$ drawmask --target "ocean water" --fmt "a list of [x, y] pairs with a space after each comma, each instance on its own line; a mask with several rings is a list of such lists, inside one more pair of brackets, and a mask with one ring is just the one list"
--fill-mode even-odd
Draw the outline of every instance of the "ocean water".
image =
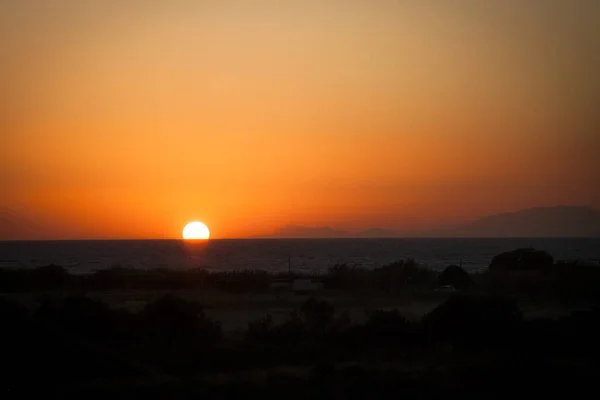
[[521, 247], [531, 247], [549, 252], [558, 260], [579, 260], [600, 263], [600, 239], [547, 239], [520, 238], [514, 239], [446, 239], [263, 239], [211, 240], [204, 243], [190, 243], [179, 240], [126, 240], [104, 241], [10, 241], [0, 242], [0, 267], [30, 268], [52, 264], [64, 266], [73, 273], [87, 273], [116, 266], [146, 269], [159, 268], [183, 269], [201, 267], [211, 270], [263, 269], [269, 271], [288, 271], [288, 266], [296, 272], [324, 273], [329, 266], [342, 263], [369, 268], [377, 267], [402, 259], [412, 258], [430, 268], [439, 270], [451, 264], [461, 264], [468, 271], [485, 270], [494, 255]]

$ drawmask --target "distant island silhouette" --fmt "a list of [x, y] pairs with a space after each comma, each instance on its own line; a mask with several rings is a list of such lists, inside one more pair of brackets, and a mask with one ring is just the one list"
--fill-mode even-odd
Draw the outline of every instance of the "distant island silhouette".
[[399, 235], [392, 231], [376, 228], [374, 228], [358, 232], [352, 232], [340, 230], [325, 226], [326, 227], [308, 227], [291, 224], [283, 227], [267, 237], [272, 238], [375, 238], [396, 237]]
[[[492, 238], [513, 237], [600, 237], [600, 211], [586, 206], [561, 206], [528, 208], [522, 210], [485, 216], [468, 223], [444, 229], [424, 231], [408, 231], [399, 227], [395, 230], [373, 227], [359, 231], [348, 231], [328, 226], [314, 227], [291, 224], [284, 226], [269, 234], [256, 237], [259, 238], [305, 238], [309, 239], [330, 238], [374, 238], [425, 237], [440, 238], [465, 237], [488, 237]], [[4, 208], [0, 210], [0, 240], [54, 239], [53, 229], [47, 224], [29, 216], [20, 210], [12, 210]], [[60, 237], [64, 239], [75, 239], [72, 237]]]
[[589, 207], [577, 206], [557, 206], [553, 207], [538, 207], [484, 217], [450, 232], [449, 236], [472, 237], [600, 237], [600, 212]]
[[403, 234], [393, 231], [376, 227], [356, 232], [341, 230], [326, 226], [322, 227], [310, 227], [291, 224], [281, 228], [266, 237], [271, 238], [380, 238], [407, 237], [600, 237], [600, 212], [586, 206], [555, 206], [553, 207], [538, 207], [487, 216], [466, 224], [448, 229], [408, 234]]

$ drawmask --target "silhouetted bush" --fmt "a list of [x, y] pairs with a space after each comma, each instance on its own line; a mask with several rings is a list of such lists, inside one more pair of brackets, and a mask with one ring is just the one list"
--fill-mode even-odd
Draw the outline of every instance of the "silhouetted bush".
[[73, 288], [76, 281], [76, 277], [69, 274], [67, 270], [60, 266], [53, 264], [32, 269], [0, 268], [0, 290], [10, 292], [40, 290], [61, 290]]
[[494, 296], [473, 296], [455, 295], [437, 307], [422, 319], [422, 328], [426, 337], [435, 340], [447, 340], [454, 344], [468, 347], [485, 345], [492, 347], [504, 344], [511, 340], [515, 328], [521, 320], [521, 315], [516, 303], [506, 298]]
[[408, 285], [429, 285], [434, 284], [437, 277], [437, 273], [421, 266], [413, 259], [402, 260], [377, 268], [370, 270], [363, 268], [341, 264], [335, 265], [329, 268], [328, 273], [324, 278], [325, 287], [329, 289], [341, 289], [374, 288], [388, 292], [394, 292]]
[[324, 287], [328, 289], [356, 289], [369, 283], [371, 272], [363, 268], [353, 266], [349, 266], [346, 264], [337, 264], [332, 266], [328, 269], [328, 273], [324, 277]]
[[351, 320], [350, 315], [347, 311], [343, 311], [338, 316], [334, 318], [329, 330], [331, 334], [335, 335], [341, 333], [345, 332], [352, 324]]
[[296, 341], [304, 340], [307, 335], [307, 329], [305, 324], [297, 310], [293, 310], [285, 321], [285, 322], [280, 325], [275, 326], [273, 336], [274, 339], [279, 342], [290, 343]]
[[32, 270], [30, 280], [32, 285], [37, 288], [67, 288], [72, 281], [72, 278], [65, 268], [52, 264], [51, 265], [40, 267]]
[[438, 283], [440, 287], [441, 286], [450, 285], [458, 289], [467, 289], [474, 285], [473, 281], [467, 272], [459, 266], [455, 265], [451, 265], [445, 269], [440, 275]]
[[[20, 378], [30, 383], [75, 382], [80, 384], [89, 378], [144, 376], [146, 382], [154, 382], [157, 370], [179, 377], [178, 383], [213, 382], [217, 373], [233, 376], [242, 371], [253, 370], [270, 371], [264, 382], [253, 382], [270, 394], [266, 387], [289, 392], [291, 384], [306, 389], [306, 395], [342, 395], [361, 393], [372, 395], [373, 391], [388, 387], [401, 393], [405, 389], [420, 395], [428, 388], [435, 387], [460, 391], [473, 386], [482, 389], [508, 382], [525, 385], [531, 377], [538, 385], [548, 378], [575, 381], [573, 376], [584, 374], [582, 380], [594, 378], [592, 365], [600, 354], [597, 338], [600, 334], [600, 309], [576, 312], [566, 317], [523, 321], [515, 303], [503, 297], [458, 295], [450, 298], [419, 321], [411, 322], [396, 310], [371, 312], [363, 324], [351, 324], [347, 315], [335, 319], [334, 307], [326, 301], [311, 298], [293, 311], [284, 323], [276, 325], [270, 315], [249, 324], [245, 337], [223, 337], [217, 324], [205, 315], [201, 305], [172, 296], [166, 296], [150, 304], [138, 314], [113, 309], [93, 299], [82, 297], [46, 298], [33, 314], [18, 303], [0, 297], [0, 317], [3, 359], [9, 366], [9, 384]], [[278, 366], [294, 366], [301, 376], [286, 376], [278, 372]], [[432, 363], [438, 368], [421, 368]], [[234, 385], [239, 391], [247, 387]]]
[[129, 325], [130, 320], [130, 316], [123, 311], [111, 310], [102, 302], [81, 296], [74, 296], [63, 299], [49, 298], [42, 302], [36, 311], [35, 316], [38, 320], [58, 326], [68, 331], [82, 336], [91, 339], [99, 341], [107, 341], [122, 340], [128, 335], [131, 328]]
[[502, 253], [493, 257], [489, 269], [491, 272], [514, 271], [542, 270], [551, 269], [554, 261], [552, 256], [546, 252], [529, 248], [523, 248], [512, 251]]
[[397, 310], [391, 311], [374, 311], [365, 323], [351, 326], [336, 336], [333, 345], [341, 347], [345, 358], [349, 360], [366, 360], [370, 363], [395, 362], [406, 359], [407, 354], [420, 350], [421, 344], [416, 338], [418, 325], [408, 322]]
[[321, 338], [330, 333], [342, 329], [347, 326], [347, 320], [336, 320], [334, 317], [335, 308], [328, 302], [323, 300], [318, 300], [311, 297], [306, 301], [297, 309], [293, 310], [285, 321], [281, 324], [274, 324], [272, 317], [268, 315], [255, 321], [249, 322], [246, 334], [246, 340], [253, 342], [257, 342], [268, 343], [276, 345], [287, 344], [295, 342], [298, 343], [310, 339]]
[[389, 292], [393, 292], [402, 287], [408, 285], [429, 285], [434, 284], [437, 278], [437, 273], [425, 268], [411, 259], [396, 262], [373, 270], [374, 279], [378, 288]]
[[414, 345], [414, 335], [416, 331], [414, 324], [411, 323], [396, 310], [384, 311], [386, 310], [375, 310], [369, 314], [367, 321], [363, 324], [350, 326], [337, 337], [338, 342], [346, 346], [349, 351], [381, 350], [385, 353], [392, 353], [392, 349], [397, 348], [403, 348]]
[[600, 266], [589, 264], [574, 262], [558, 262], [553, 268], [555, 278], [552, 285], [549, 289], [555, 294], [564, 299], [575, 299], [590, 300], [600, 304]]
[[206, 316], [201, 305], [197, 303], [187, 301], [172, 295], [167, 295], [152, 303], [148, 304], [140, 314], [140, 320], [141, 336], [155, 341], [171, 343], [178, 341], [188, 342], [193, 341], [204, 344], [209, 345], [220, 339], [222, 335], [221, 327], [217, 323]]
[[267, 272], [263, 270], [244, 270], [240, 271], [228, 271], [212, 274], [210, 280], [214, 287], [226, 292], [238, 293], [247, 292], [263, 292], [268, 291], [271, 280], [271, 275]]
[[335, 308], [328, 302], [310, 297], [300, 308], [300, 314], [309, 331], [322, 333], [332, 325]]
[[[368, 269], [341, 264], [332, 266], [321, 278], [326, 289], [354, 292], [367, 292], [382, 291], [393, 295], [411, 292], [418, 296], [425, 295], [436, 286], [451, 285], [463, 290], [472, 285], [472, 278], [477, 279], [477, 291], [544, 298], [554, 297], [563, 301], [600, 301], [600, 270], [599, 266], [573, 262], [559, 262], [552, 265], [552, 257], [546, 253], [531, 249], [519, 249], [493, 257], [491, 271], [471, 276], [457, 266], [451, 266], [441, 273], [430, 270], [410, 259], [398, 261], [380, 268]], [[161, 290], [165, 291], [210, 289], [233, 293], [273, 293], [270, 283], [284, 275], [259, 270], [223, 271], [211, 272], [200, 268], [188, 270], [162, 269], [143, 270], [117, 267], [88, 274], [70, 274], [60, 266], [51, 265], [34, 269], [0, 269], [0, 290], [6, 293], [29, 292], [59, 292], [64, 295], [118, 290]], [[298, 273], [290, 277], [310, 279], [310, 275]]]
[[[97, 310], [97, 304], [92, 305], [80, 299], [53, 302], [58, 312], [54, 313], [49, 312], [49, 299], [46, 303], [44, 311], [31, 313], [19, 306], [17, 314], [7, 311], [0, 300], [0, 315], [2, 352], [3, 362], [11, 367], [3, 371], [3, 392], [9, 394], [17, 392], [21, 393], [35, 383], [35, 387], [48, 395], [55, 385], [63, 385], [69, 382], [81, 382], [85, 380], [113, 377], [126, 378], [143, 374], [142, 369], [110, 351], [111, 347], [97, 346], [100, 341], [106, 342], [110, 339], [103, 336], [102, 324], [105, 320], [100, 313], [92, 311], [88, 316], [83, 310]], [[20, 315], [8, 321], [4, 318], [11, 315]], [[91, 330], [95, 328], [102, 330], [96, 333]], [[80, 318], [73, 318], [76, 314]]]
[[353, 273], [356, 269], [356, 267], [352, 267], [347, 265], [348, 264], [336, 264], [328, 268], [328, 275], [332, 276], [333, 277], [340, 277], [349, 275]]
[[29, 271], [24, 269], [10, 268], [0, 268], [0, 290], [3, 292], [13, 292], [26, 290], [30, 290], [31, 288], [28, 281], [29, 275]]
[[268, 341], [272, 339], [274, 325], [272, 317], [269, 313], [266, 316], [255, 321], [249, 322], [246, 334], [246, 340], [251, 341]]
[[85, 277], [84, 281], [86, 289], [104, 290], [127, 289], [136, 288], [136, 281], [139, 274], [136, 270], [130, 268], [116, 267], [108, 269], [95, 271], [93, 274]]

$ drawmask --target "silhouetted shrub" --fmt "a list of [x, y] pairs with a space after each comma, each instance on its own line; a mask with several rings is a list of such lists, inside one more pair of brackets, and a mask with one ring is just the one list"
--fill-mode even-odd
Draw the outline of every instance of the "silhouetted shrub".
[[323, 332], [330, 327], [333, 321], [333, 317], [335, 310], [333, 306], [327, 301], [320, 300], [310, 297], [300, 308], [300, 313], [308, 329], [313, 332]]
[[140, 319], [142, 335], [150, 339], [162, 342], [187, 341], [198, 341], [207, 345], [213, 343], [221, 338], [222, 334], [221, 328], [217, 323], [206, 316], [201, 305], [197, 303], [187, 301], [172, 295], [167, 295], [152, 303], [148, 304], [140, 314]]
[[293, 310], [285, 321], [280, 325], [276, 325], [273, 330], [273, 340], [283, 343], [297, 342], [306, 339], [307, 333], [306, 325], [300, 314], [297, 310]]
[[[128, 378], [134, 375], [140, 375], [140, 369], [108, 352], [106, 347], [97, 346], [84, 335], [73, 333], [85, 331], [90, 333], [84, 321], [71, 321], [70, 328], [62, 323], [63, 315], [55, 315], [52, 322], [47, 318], [33, 317], [21, 306], [9, 313], [0, 299], [0, 336], [2, 344], [2, 357], [4, 364], [11, 366], [3, 372], [3, 391], [10, 396], [11, 393], [22, 393], [33, 385], [37, 391], [42, 391], [48, 395], [53, 387], [70, 382], [80, 384], [86, 380], [110, 377]], [[10, 322], [3, 318], [11, 315], [20, 317], [12, 318]]]
[[337, 343], [346, 347], [348, 351], [382, 350], [391, 354], [392, 348], [403, 348], [414, 344], [415, 325], [411, 323], [397, 310], [375, 310], [369, 314], [367, 321], [362, 324], [349, 326], [346, 330], [340, 333], [336, 338]]
[[210, 281], [214, 287], [226, 292], [238, 293], [249, 292], [263, 292], [268, 291], [271, 280], [271, 275], [267, 272], [263, 270], [244, 270], [240, 271], [228, 271], [217, 273], [211, 273], [210, 277]]
[[73, 281], [72, 277], [65, 268], [52, 264], [51, 265], [39, 267], [31, 270], [29, 280], [31, 286], [38, 289], [63, 289], [68, 287]]
[[580, 311], [573, 312], [569, 315], [558, 318], [549, 318], [528, 320], [523, 323], [518, 335], [519, 340], [514, 343], [513, 349], [521, 354], [529, 355], [543, 360], [560, 358], [595, 361], [600, 354], [600, 347], [597, 342], [600, 334], [600, 309]]
[[[438, 285], [451, 285], [461, 289], [469, 288], [475, 278], [479, 290], [494, 293], [526, 295], [532, 297], [551, 297], [567, 300], [600, 302], [600, 268], [596, 265], [573, 262], [559, 262], [551, 265], [552, 257], [546, 253], [531, 249], [519, 249], [495, 257], [492, 263], [492, 271], [470, 276], [458, 266], [450, 266], [441, 274], [423, 267], [413, 260], [402, 260], [373, 270], [341, 264], [332, 266], [322, 278], [325, 288], [357, 292], [367, 288], [371, 292], [375, 289], [391, 293], [397, 293], [409, 288], [419, 294]], [[34, 269], [0, 269], [0, 290], [6, 293], [59, 291], [63, 294], [118, 290], [151, 290], [214, 289], [235, 293], [262, 292], [269, 291], [273, 280], [283, 275], [259, 270], [225, 271], [211, 272], [200, 268], [189, 270], [159, 269], [145, 270], [117, 267], [88, 274], [70, 274], [60, 266], [50, 265]], [[298, 273], [293, 277], [307, 279], [315, 278], [309, 275]]]
[[107, 289], [111, 288], [113, 289], [124, 288], [130, 285], [134, 279], [136, 271], [132, 269], [128, 269], [120, 267], [114, 267], [109, 269], [96, 271], [91, 275], [86, 278], [87, 287], [97, 289]]
[[112, 310], [102, 302], [82, 296], [74, 296], [63, 299], [49, 298], [43, 301], [35, 312], [35, 316], [38, 320], [58, 326], [65, 330], [93, 340], [106, 341], [123, 340], [131, 331], [131, 316], [123, 310]]
[[448, 340], [452, 343], [467, 346], [478, 346], [484, 343], [489, 346], [501, 345], [509, 340], [508, 336], [512, 335], [514, 328], [521, 320], [521, 315], [517, 306], [514, 302], [502, 297], [490, 296], [473, 296], [455, 295], [437, 307], [422, 319], [422, 328], [426, 336], [431, 339], [441, 339]]
[[356, 269], [355, 267], [351, 267], [346, 264], [336, 264], [328, 268], [328, 275], [335, 276], [346, 276], [352, 274], [352, 272]]
[[398, 261], [393, 263], [373, 270], [373, 274], [377, 283], [377, 287], [388, 292], [392, 292], [406, 285], [426, 285], [433, 284], [437, 277], [436, 273], [423, 267], [412, 259]]
[[560, 296], [564, 299], [576, 299], [589, 300], [594, 301], [597, 305], [600, 301], [600, 267], [596, 265], [573, 262], [560, 262], [555, 264], [553, 269], [555, 276], [554, 284], [550, 288], [553, 294]]
[[455, 265], [451, 265], [445, 269], [440, 275], [438, 283], [441, 286], [450, 285], [458, 289], [467, 289], [473, 285], [473, 281], [467, 272], [459, 266]]
[[532, 248], [522, 248], [512, 251], [502, 253], [493, 257], [489, 269], [491, 272], [514, 271], [538, 270], [551, 269], [554, 261], [551, 255], [544, 251], [536, 250]]
[[[267, 393], [272, 384], [285, 395], [292, 384], [296, 388], [310, 387], [309, 395], [348, 396], [358, 393], [372, 396], [373, 391], [389, 388], [406, 396], [405, 389], [421, 395], [426, 388], [440, 385], [458, 390], [474, 387], [484, 389], [510, 381], [525, 385], [532, 375], [539, 386], [546, 379], [570, 379], [579, 374], [586, 374], [580, 381], [593, 380], [593, 366], [600, 353], [597, 339], [600, 334], [600, 310], [580, 311], [563, 318], [523, 321], [514, 302], [505, 298], [485, 296], [454, 296], [418, 322], [410, 322], [396, 310], [371, 312], [364, 324], [351, 325], [348, 316], [334, 319], [333, 306], [326, 301], [310, 299], [292, 313], [282, 325], [275, 325], [270, 315], [249, 324], [245, 341], [226, 337], [216, 343], [221, 334], [217, 324], [206, 317], [200, 305], [172, 296], [165, 296], [147, 307], [138, 315], [115, 310], [88, 297], [47, 298], [33, 314], [19, 304], [0, 296], [0, 317], [3, 359], [9, 367], [8, 384], [21, 377], [26, 383], [73, 382], [84, 385], [87, 378], [145, 376], [144, 382], [155, 380], [153, 368], [175, 375], [179, 382], [201, 382], [206, 385], [218, 373], [237, 375], [238, 371], [256, 370], [271, 371], [264, 382], [254, 382]], [[296, 366], [302, 377], [279, 374], [279, 366]], [[437, 368], [419, 368], [434, 361]], [[452, 348], [455, 354], [448, 354], [446, 348]], [[412, 360], [420, 367], [412, 369]]]
[[10, 268], [0, 268], [0, 289], [4, 292], [12, 292], [30, 289], [29, 281], [30, 271], [24, 269]]
[[330, 332], [334, 335], [341, 333], [345, 331], [350, 327], [352, 323], [350, 315], [347, 311], [343, 311], [340, 315], [334, 318], [330, 328]]
[[329, 267], [328, 272], [324, 278], [324, 287], [328, 289], [355, 289], [368, 283], [372, 272], [367, 270], [366, 269], [354, 266], [350, 266], [346, 264], [337, 264]]
[[246, 334], [246, 339], [250, 341], [268, 341], [272, 339], [274, 325], [272, 317], [269, 313], [266, 316], [255, 321], [249, 322]]
[[421, 266], [413, 259], [401, 260], [372, 270], [351, 266], [344, 264], [338, 264], [329, 268], [328, 273], [324, 279], [325, 287], [329, 289], [345, 289], [368, 288], [375, 288], [389, 292], [393, 292], [407, 285], [429, 285], [434, 283], [437, 276], [437, 273]]

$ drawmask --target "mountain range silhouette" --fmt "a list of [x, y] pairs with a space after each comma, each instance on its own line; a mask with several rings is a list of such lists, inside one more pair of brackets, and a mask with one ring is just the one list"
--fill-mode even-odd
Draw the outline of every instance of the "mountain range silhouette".
[[404, 235], [391, 230], [376, 228], [372, 228], [357, 232], [344, 231], [326, 226], [322, 227], [309, 227], [289, 224], [267, 236], [271, 238], [380, 238], [403, 237], [600, 237], [600, 213], [592, 208], [583, 206], [555, 206], [553, 207], [539, 207], [486, 216], [469, 223], [448, 229], [416, 233], [411, 235]]
[[[283, 227], [268, 235], [259, 237], [266, 238], [384, 238], [403, 237], [600, 237], [600, 212], [590, 207], [584, 206], [556, 206], [552, 207], [538, 207], [486, 216], [462, 225], [446, 229], [421, 232], [406, 233], [406, 231], [397, 231], [375, 227], [355, 232], [338, 229], [326, 226], [320, 227], [313, 227], [290, 224]], [[0, 240], [9, 240], [50, 239], [54, 238], [52, 227], [34, 219], [24, 213], [4, 208], [0, 210]]]

